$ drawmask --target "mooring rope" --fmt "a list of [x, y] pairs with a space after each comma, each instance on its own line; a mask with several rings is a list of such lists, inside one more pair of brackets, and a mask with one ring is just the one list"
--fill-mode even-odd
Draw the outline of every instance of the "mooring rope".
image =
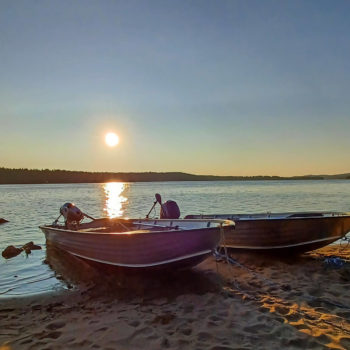
[[[347, 249], [350, 243], [350, 235], [349, 237], [345, 236], [341, 238], [340, 237], [339, 244], [339, 251], [343, 251]], [[345, 244], [347, 245], [342, 245], [342, 241], [348, 242]]]
[[230, 256], [227, 252], [227, 247], [225, 250], [225, 254], [220, 253], [220, 251], [216, 250], [214, 252], [214, 257], [219, 260], [218, 261], [222, 260], [226, 260], [227, 263], [231, 265], [235, 265], [247, 271], [252, 274], [256, 277], [262, 280], [268, 284], [274, 286], [279, 286], [279, 284], [269, 279], [249, 268]]
[[[220, 241], [218, 246], [219, 248], [215, 249], [213, 253], [216, 263], [217, 271], [218, 273], [218, 262], [223, 259], [225, 259], [228, 264], [230, 264], [229, 258], [230, 258], [227, 250], [225, 233], [224, 230], [222, 223], [220, 225]], [[234, 285], [236, 289], [244, 293], [244, 291], [239, 287], [238, 283], [235, 279], [234, 276], [233, 271], [234, 270], [230, 269], [230, 274]], [[217, 250], [221, 247], [224, 249], [224, 254], [222, 254]]]
[[[220, 223], [220, 240], [219, 247], [223, 247], [225, 255], [226, 261], [229, 262], [228, 259], [228, 254], [226, 244], [226, 239], [224, 229], [222, 223]], [[216, 249], [214, 252], [214, 256], [216, 251], [217, 253], [217, 251]]]

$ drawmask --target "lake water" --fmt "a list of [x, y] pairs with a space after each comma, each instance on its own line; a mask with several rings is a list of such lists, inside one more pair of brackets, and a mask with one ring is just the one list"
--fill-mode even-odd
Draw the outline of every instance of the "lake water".
[[[350, 211], [350, 180], [321, 180], [319, 181], [243, 181], [221, 182], [169, 182], [135, 183], [75, 184], [11, 185], [0, 185], [0, 218], [6, 218], [9, 222], [0, 226], [0, 247], [1, 251], [9, 245], [20, 246], [30, 241], [40, 244], [43, 249], [34, 251], [28, 257], [23, 253], [9, 260], [0, 257], [0, 298], [28, 295], [67, 288], [66, 284], [62, 282], [57, 272], [47, 264], [47, 255], [44, 235], [37, 226], [51, 223], [58, 217], [60, 206], [66, 202], [73, 202], [84, 212], [94, 217], [108, 216], [113, 217], [145, 217], [153, 203], [155, 193], [160, 193], [164, 201], [171, 199], [176, 201], [180, 208], [182, 217], [189, 214], [273, 212], [296, 211]], [[152, 215], [159, 216], [159, 207]]]

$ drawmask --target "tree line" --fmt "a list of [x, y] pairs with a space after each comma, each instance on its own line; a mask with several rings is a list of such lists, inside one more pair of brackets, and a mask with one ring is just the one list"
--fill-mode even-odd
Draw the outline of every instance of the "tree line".
[[93, 183], [116, 182], [143, 182], [178, 181], [239, 181], [262, 180], [320, 180], [330, 178], [337, 178], [350, 179], [350, 174], [329, 176], [325, 175], [319, 176], [312, 175], [308, 176], [286, 177], [274, 176], [226, 176], [204, 175], [197, 175], [180, 172], [120, 172], [116, 173], [108, 172], [95, 172], [73, 171], [61, 170], [39, 169], [33, 169], [19, 168], [19, 169], [0, 167], [0, 184], [32, 184], [55, 183]]

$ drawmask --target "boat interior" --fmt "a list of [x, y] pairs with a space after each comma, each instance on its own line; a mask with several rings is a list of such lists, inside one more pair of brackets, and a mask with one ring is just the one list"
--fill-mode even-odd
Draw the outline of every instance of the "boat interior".
[[123, 219], [117, 218], [113, 219], [109, 218], [103, 218], [99, 219], [96, 219], [89, 222], [83, 222], [78, 224], [70, 223], [67, 225], [60, 225], [58, 224], [50, 226], [58, 229], [85, 232], [118, 233], [135, 231], [140, 232], [179, 230], [186, 230], [207, 228], [225, 226], [234, 226], [234, 222], [230, 220], [214, 219], [185, 219], [183, 220], [175, 219]]

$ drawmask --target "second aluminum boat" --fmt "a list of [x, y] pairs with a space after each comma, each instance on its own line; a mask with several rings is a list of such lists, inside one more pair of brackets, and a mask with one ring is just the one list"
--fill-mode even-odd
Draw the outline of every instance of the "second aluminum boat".
[[222, 219], [233, 220], [236, 225], [236, 230], [226, 234], [225, 240], [221, 242], [229, 248], [250, 251], [265, 251], [272, 252], [287, 251], [291, 253], [299, 253], [316, 249], [327, 245], [345, 236], [350, 230], [350, 213], [334, 212], [295, 212], [293, 213], [234, 214], [187, 215], [185, 218], [190, 219]]

